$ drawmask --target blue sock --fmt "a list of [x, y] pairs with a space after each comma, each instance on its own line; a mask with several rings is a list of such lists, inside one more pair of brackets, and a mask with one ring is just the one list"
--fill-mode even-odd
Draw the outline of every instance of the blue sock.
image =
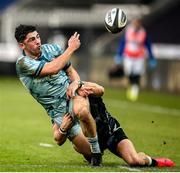
[[91, 152], [94, 153], [101, 153], [98, 141], [98, 139], [97, 134], [96, 136], [92, 138], [88, 138], [89, 144], [90, 142]]

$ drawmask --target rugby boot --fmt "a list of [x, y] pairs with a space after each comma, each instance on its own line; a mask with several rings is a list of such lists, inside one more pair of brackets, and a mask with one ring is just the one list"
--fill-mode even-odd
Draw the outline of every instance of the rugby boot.
[[101, 166], [102, 164], [102, 154], [100, 153], [92, 153], [91, 164], [93, 166]]
[[153, 160], [156, 160], [158, 168], [159, 167], [171, 167], [175, 166], [175, 163], [171, 160], [167, 158], [156, 158]]

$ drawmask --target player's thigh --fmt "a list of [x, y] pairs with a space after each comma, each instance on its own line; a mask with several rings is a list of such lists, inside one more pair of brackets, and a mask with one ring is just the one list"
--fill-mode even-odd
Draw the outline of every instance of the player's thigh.
[[117, 144], [117, 149], [118, 153], [122, 156], [132, 154], [137, 154], [137, 153], [132, 142], [128, 139], [125, 139], [121, 141]]
[[73, 106], [73, 112], [77, 115], [78, 115], [83, 111], [85, 111], [87, 113], [89, 110], [89, 103], [88, 98], [85, 98], [77, 95], [77, 96], [74, 97], [73, 102], [74, 103]]
[[137, 162], [138, 158], [138, 154], [132, 142], [128, 139], [123, 139], [125, 140], [120, 141], [117, 146], [117, 151], [120, 157], [122, 157], [124, 160], [130, 164], [136, 162]]
[[87, 139], [82, 132], [82, 131], [71, 140], [74, 145], [74, 149], [78, 152], [85, 155], [91, 155], [91, 152], [89, 143]]

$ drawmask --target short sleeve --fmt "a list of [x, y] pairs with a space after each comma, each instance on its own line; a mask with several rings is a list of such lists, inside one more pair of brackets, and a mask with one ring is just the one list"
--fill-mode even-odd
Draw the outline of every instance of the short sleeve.
[[61, 47], [57, 44], [53, 44], [54, 48], [56, 51], [58, 56], [64, 53], [63, 52], [63, 51]]
[[43, 48], [46, 53], [46, 55], [47, 53], [49, 57], [50, 55], [54, 58], [55, 58], [61, 55], [62, 53], [63, 55], [63, 51], [61, 47], [57, 44], [45, 44], [44, 43]]
[[16, 64], [16, 69], [18, 74], [29, 75], [39, 76], [40, 73], [43, 67], [46, 62], [44, 61], [40, 61], [32, 59], [28, 57], [24, 56], [24, 57], [18, 60]]

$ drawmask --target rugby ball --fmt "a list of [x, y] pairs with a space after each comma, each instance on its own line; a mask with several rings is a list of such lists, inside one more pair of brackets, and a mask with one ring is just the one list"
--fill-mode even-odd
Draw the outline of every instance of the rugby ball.
[[127, 17], [125, 13], [124, 13], [122, 9], [116, 8], [114, 8], [110, 10], [106, 13], [104, 23], [106, 28], [109, 32], [114, 34], [122, 31], [125, 26], [126, 26], [127, 22]]

